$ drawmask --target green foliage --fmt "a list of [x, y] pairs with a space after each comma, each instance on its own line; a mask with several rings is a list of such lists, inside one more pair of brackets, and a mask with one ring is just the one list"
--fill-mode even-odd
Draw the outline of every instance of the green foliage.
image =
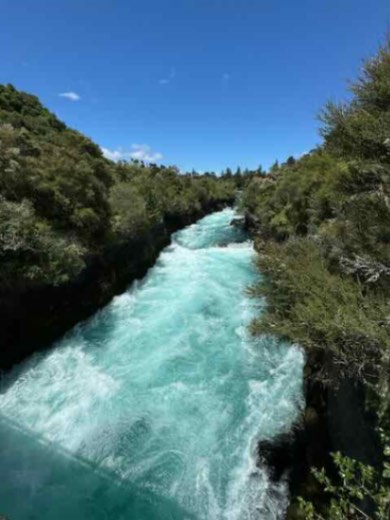
[[197, 214], [216, 203], [225, 203], [233, 200], [236, 187], [234, 180], [207, 175], [183, 175], [175, 168], [133, 162], [116, 164], [104, 158], [99, 147], [89, 139], [78, 132], [68, 128], [39, 103], [38, 98], [17, 90], [10, 85], [0, 86], [0, 200], [2, 220], [0, 224], [0, 256], [1, 266], [0, 289], [12, 287], [28, 287], [35, 284], [57, 285], [73, 279], [82, 270], [84, 256], [89, 253], [97, 254], [113, 242], [141, 235], [161, 220]]
[[324, 124], [322, 134], [325, 138], [325, 146], [336, 154], [355, 159], [380, 161], [390, 164], [390, 143], [389, 139], [390, 131], [390, 37], [375, 57], [369, 60], [364, 64], [362, 76], [350, 87], [355, 97], [349, 105], [337, 105], [330, 102], [321, 114], [321, 118]]
[[114, 233], [121, 236], [127, 236], [136, 235], [143, 232], [150, 224], [149, 218], [144, 197], [138, 192], [137, 188], [130, 183], [118, 182], [112, 188], [110, 194], [110, 205], [112, 209], [112, 228]]
[[[144, 219], [144, 228], [165, 218], [173, 218], [193, 214], [213, 203], [233, 200], [235, 192], [235, 187], [232, 181], [209, 176], [198, 176], [181, 175], [175, 167], [158, 167], [153, 164], [150, 168], [133, 163], [116, 165], [115, 178], [121, 178], [111, 187], [110, 203], [113, 214], [114, 230], [119, 230], [118, 223], [122, 221], [120, 226], [122, 234], [126, 228], [125, 221], [129, 224], [133, 218], [138, 228], [141, 223], [139, 219]], [[124, 192], [133, 203], [126, 208]], [[130, 234], [137, 230], [127, 227]]]
[[247, 187], [253, 179], [257, 179], [262, 177], [266, 174], [263, 170], [261, 164], [255, 169], [251, 169], [245, 168], [243, 171], [239, 166], [236, 170], [234, 174], [230, 168], [226, 168], [221, 174], [222, 178], [227, 179], [232, 182], [233, 182], [237, 189], [241, 190]]
[[49, 224], [37, 218], [36, 214], [30, 202], [26, 200], [19, 203], [7, 201], [0, 197], [0, 259], [1, 265], [0, 286], [15, 289], [15, 284], [22, 287], [26, 285], [48, 283], [55, 285], [62, 284], [78, 274], [84, 265], [83, 258], [84, 250], [76, 241], [55, 232]]
[[293, 235], [303, 235], [309, 232], [319, 221], [333, 217], [337, 203], [337, 197], [333, 196], [335, 192], [334, 181], [334, 175], [344, 166], [325, 153], [319, 150], [292, 164], [286, 164], [281, 167], [277, 166], [276, 181], [273, 177], [254, 180], [244, 193], [243, 204], [259, 221], [263, 236], [272, 237], [278, 240], [283, 240]]
[[388, 322], [390, 310], [390, 301], [383, 293], [375, 288], [367, 291], [350, 277], [346, 277], [337, 272], [329, 272], [326, 260], [322, 254], [320, 246], [314, 241], [307, 238], [296, 238], [282, 244], [268, 242], [258, 245], [259, 252], [258, 265], [265, 278], [252, 289], [255, 295], [265, 297], [268, 305], [266, 314], [253, 322], [251, 328], [253, 333], [271, 333], [290, 338], [308, 349], [322, 349], [330, 360], [331, 357], [338, 370], [330, 374], [325, 372], [318, 376], [327, 380], [348, 375], [370, 380], [380, 372], [389, 375], [389, 366], [384, 361], [386, 353], [390, 351], [390, 328]]
[[99, 148], [88, 139], [77, 132], [68, 129], [40, 104], [37, 98], [15, 90], [12, 86], [0, 86], [0, 194], [11, 201], [20, 202], [26, 198], [30, 200], [39, 216], [50, 221], [57, 229], [80, 234], [84, 241], [93, 241], [106, 232], [109, 215], [108, 190], [113, 181], [109, 168]]
[[[390, 516], [390, 464], [386, 460], [382, 474], [370, 466], [344, 456], [338, 452], [331, 455], [338, 474], [338, 481], [335, 485], [333, 480], [328, 477], [324, 469], [319, 470], [313, 469], [313, 473], [317, 481], [323, 486], [324, 490], [330, 497], [330, 502], [325, 513], [319, 513], [311, 502], [299, 497], [299, 505], [300, 515], [306, 520], [375, 520], [387, 520]], [[367, 505], [374, 511], [373, 515], [369, 515], [365, 510]], [[390, 456], [390, 451], [387, 447], [386, 454]]]

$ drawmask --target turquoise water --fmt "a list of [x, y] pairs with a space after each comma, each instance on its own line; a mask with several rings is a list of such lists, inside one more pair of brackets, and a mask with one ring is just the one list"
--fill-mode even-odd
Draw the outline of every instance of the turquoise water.
[[206, 217], [176, 234], [143, 281], [134, 284], [91, 319], [75, 328], [48, 352], [37, 355], [11, 373], [0, 395], [0, 513], [8, 515], [11, 520], [54, 519], [209, 520], [270, 520], [282, 518], [287, 502], [286, 483], [274, 484], [269, 480], [266, 467], [256, 467], [256, 444], [258, 440], [271, 438], [291, 425], [302, 403], [302, 377], [303, 355], [297, 347], [278, 344], [269, 338], [249, 339], [246, 327], [252, 316], [259, 312], [260, 303], [246, 298], [245, 289], [257, 277], [252, 265], [253, 251], [251, 242], [229, 223], [234, 216], [233, 210], [227, 209]]

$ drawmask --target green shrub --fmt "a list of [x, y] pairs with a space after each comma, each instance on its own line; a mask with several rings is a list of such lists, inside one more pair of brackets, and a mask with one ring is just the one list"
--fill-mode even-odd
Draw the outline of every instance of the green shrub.
[[84, 249], [75, 241], [55, 233], [48, 224], [38, 219], [30, 202], [24, 201], [18, 203], [6, 201], [4, 198], [0, 198], [0, 258], [1, 266], [0, 285], [10, 289], [21, 288], [26, 285], [48, 284], [57, 285], [68, 281], [77, 275], [84, 266], [83, 257]]
[[320, 247], [310, 239], [292, 239], [282, 244], [268, 243], [260, 245], [258, 265], [265, 278], [252, 290], [256, 296], [265, 296], [267, 303], [267, 313], [253, 322], [251, 327], [253, 333], [272, 333], [283, 337], [287, 337], [309, 349], [321, 349], [336, 362], [339, 372], [333, 376], [340, 377], [346, 374], [368, 379], [382, 370], [388, 371], [388, 363], [382, 363], [386, 355], [390, 350], [390, 325], [388, 318], [390, 311], [390, 301], [380, 292], [373, 290], [368, 291], [352, 278], [329, 272], [326, 261], [322, 256]]
[[[339, 452], [332, 455], [334, 464], [338, 474], [338, 482], [336, 483], [327, 476], [324, 469], [318, 470], [313, 469], [313, 473], [316, 479], [323, 487], [325, 492], [329, 497], [329, 505], [324, 513], [318, 511], [314, 504], [301, 498], [299, 500], [299, 514], [302, 519], [309, 520], [388, 520], [390, 516], [390, 462], [385, 461], [383, 472], [379, 472], [370, 466], [344, 456]], [[368, 505], [374, 514], [368, 514], [363, 504]], [[385, 456], [390, 456], [390, 450], [387, 446]]]

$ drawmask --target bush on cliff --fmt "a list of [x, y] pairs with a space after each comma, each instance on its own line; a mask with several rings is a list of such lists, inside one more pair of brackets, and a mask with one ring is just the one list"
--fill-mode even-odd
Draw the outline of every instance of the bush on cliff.
[[335, 383], [341, 377], [350, 376], [372, 382], [381, 373], [384, 378], [388, 373], [388, 366], [383, 361], [390, 350], [390, 333], [386, 325], [390, 310], [390, 301], [381, 290], [375, 288], [367, 289], [351, 277], [343, 275], [337, 271], [329, 271], [327, 261], [317, 243], [309, 238], [294, 238], [283, 244], [272, 242], [261, 242], [258, 246], [258, 267], [265, 278], [253, 288], [254, 295], [266, 297], [267, 309], [265, 315], [253, 321], [251, 327], [253, 334], [271, 333], [292, 339], [308, 349], [315, 350], [322, 350], [333, 367], [332, 373], [327, 372], [327, 366], [322, 367], [321, 379]]
[[[78, 274], [84, 266], [83, 258], [84, 248], [73, 239], [57, 232], [44, 221], [38, 219], [30, 202], [24, 199], [21, 203], [8, 201], [0, 196], [0, 261], [1, 265], [0, 278], [0, 286], [9, 289], [22, 289], [24, 284], [35, 285], [47, 283], [57, 285], [67, 281]], [[23, 284], [17, 288], [14, 284]]]

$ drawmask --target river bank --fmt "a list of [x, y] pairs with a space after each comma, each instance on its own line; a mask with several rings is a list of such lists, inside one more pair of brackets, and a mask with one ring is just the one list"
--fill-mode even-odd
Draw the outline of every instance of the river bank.
[[[334, 374], [338, 373], [337, 362], [331, 352], [326, 353], [322, 350], [306, 348], [305, 353], [304, 386], [305, 405], [301, 415], [290, 433], [275, 439], [264, 447], [259, 446], [259, 451], [266, 450], [268, 463], [274, 468], [274, 474], [280, 478], [287, 473], [289, 478], [290, 500], [287, 516], [289, 520], [304, 519], [300, 514], [297, 505], [297, 498], [302, 497], [312, 502], [319, 511], [327, 500], [322, 488], [312, 474], [312, 468], [325, 468], [329, 475], [335, 475], [331, 454], [337, 452], [375, 468], [380, 468], [383, 456], [377, 429], [377, 417], [375, 412], [368, 407], [366, 390], [362, 382], [352, 377], [339, 378]], [[257, 218], [247, 211], [244, 217], [245, 227], [255, 240], [257, 252], [261, 256], [264, 237], [258, 236], [260, 224]]]
[[2, 334], [0, 340], [0, 370], [5, 370], [38, 350], [46, 347], [59, 338], [75, 324], [87, 318], [109, 302], [113, 297], [123, 291], [131, 282], [144, 276], [149, 268], [153, 266], [161, 250], [169, 244], [173, 233], [208, 214], [235, 202], [231, 199], [228, 203], [220, 201], [211, 201], [203, 206], [201, 210], [184, 215], [167, 218], [151, 228], [148, 232], [138, 237], [116, 242], [98, 254], [90, 254], [86, 259], [86, 266], [74, 281], [58, 286], [44, 286], [24, 291], [9, 289], [0, 292], [0, 315], [2, 326]]

